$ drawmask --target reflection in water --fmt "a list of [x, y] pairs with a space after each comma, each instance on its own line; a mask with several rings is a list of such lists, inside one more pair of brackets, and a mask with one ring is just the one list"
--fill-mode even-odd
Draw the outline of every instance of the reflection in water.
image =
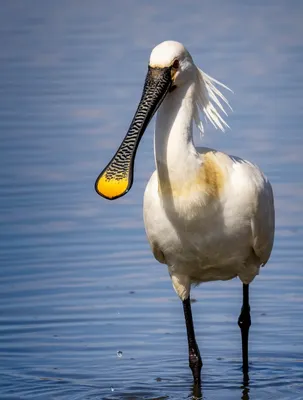
[[249, 373], [245, 372], [243, 374], [243, 385], [244, 387], [249, 386]]
[[192, 400], [198, 400], [203, 399], [202, 390], [202, 385], [193, 384], [191, 396], [192, 396]]
[[[203, 381], [201, 385], [199, 385], [193, 384], [191, 392], [189, 396], [192, 400], [203, 400]], [[241, 385], [241, 400], [248, 400], [250, 399], [249, 394], [250, 388], [249, 390], [249, 385], [248, 380], [249, 382], [249, 377], [245, 377], [244, 380], [243, 385]], [[236, 396], [235, 393], [234, 396]]]
[[242, 393], [242, 395], [241, 400], [248, 400], [250, 399], [249, 394], [249, 389], [248, 387], [244, 387]]
[[[0, 398], [71, 399], [186, 399], [194, 396], [190, 371], [187, 364], [187, 351], [182, 306], [174, 294], [166, 269], [154, 261], [145, 237], [142, 218], [143, 190], [154, 168], [152, 145], [152, 128], [148, 129], [138, 151], [134, 186], [128, 195], [114, 203], [101, 200], [94, 192], [94, 180], [121, 140], [140, 94], [146, 68], [146, 60], [153, 46], [166, 38], [184, 42], [203, 69], [232, 87], [235, 93], [231, 101], [234, 111], [228, 120], [232, 130], [225, 135], [217, 133], [208, 125], [202, 144], [250, 159], [260, 165], [273, 184], [276, 199], [277, 231], [275, 246], [271, 260], [251, 286], [250, 389], [241, 387], [241, 341], [237, 321], [241, 299], [241, 284], [237, 280], [202, 285], [193, 292], [196, 302], [192, 304], [197, 336], [203, 361], [203, 398], [208, 399], [297, 399], [301, 398], [302, 366], [302, 238], [302, 109], [302, 3], [292, 7], [280, 0], [273, 3], [212, 1], [179, 3], [156, 0], [151, 3], [134, 0], [125, 8], [116, 0], [105, 3], [92, 0], [88, 6], [78, 2], [36, 2], [34, 7], [24, 2], [4, 2], [0, 12], [1, 40], [0, 67], [0, 189], [0, 295], [1, 299], [0, 332]], [[116, 357], [119, 350], [124, 357]]]

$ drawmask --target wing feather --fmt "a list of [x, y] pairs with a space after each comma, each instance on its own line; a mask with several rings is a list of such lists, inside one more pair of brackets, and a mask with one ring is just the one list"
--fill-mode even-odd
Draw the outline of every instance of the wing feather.
[[274, 201], [272, 188], [270, 182], [265, 178], [263, 190], [259, 192], [257, 197], [256, 212], [253, 216], [251, 220], [251, 224], [253, 239], [253, 248], [255, 253], [259, 258], [263, 266], [266, 264], [270, 256], [273, 246], [274, 239], [275, 221]]

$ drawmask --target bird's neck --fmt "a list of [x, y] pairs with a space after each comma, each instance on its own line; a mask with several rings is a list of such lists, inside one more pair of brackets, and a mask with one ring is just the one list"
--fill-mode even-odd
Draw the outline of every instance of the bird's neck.
[[195, 171], [198, 167], [198, 155], [193, 143], [193, 117], [195, 106], [195, 81], [176, 89], [167, 95], [160, 108], [157, 115], [154, 141], [155, 155], [155, 159], [159, 182], [160, 185], [175, 184], [182, 185], [182, 183], [187, 181], [189, 176], [193, 176]]

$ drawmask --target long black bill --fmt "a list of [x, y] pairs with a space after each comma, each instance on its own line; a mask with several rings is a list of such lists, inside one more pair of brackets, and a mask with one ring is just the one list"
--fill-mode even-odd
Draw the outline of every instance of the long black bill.
[[118, 150], [110, 162], [97, 178], [95, 185], [95, 189], [99, 195], [112, 200], [121, 197], [129, 191], [133, 182], [133, 171], [135, 155], [141, 138], [148, 124], [165, 97], [172, 83], [170, 67], [160, 68], [153, 68], [149, 66], [145, 82], [142, 96], [136, 112], [128, 131]]

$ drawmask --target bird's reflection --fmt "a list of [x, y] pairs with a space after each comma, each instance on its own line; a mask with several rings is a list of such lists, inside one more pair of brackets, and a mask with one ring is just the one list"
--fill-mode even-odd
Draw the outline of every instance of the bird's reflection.
[[246, 371], [246, 373], [243, 373], [243, 387], [248, 387], [249, 385], [249, 375]]
[[203, 399], [202, 392], [202, 385], [198, 384], [193, 384], [190, 397], [193, 399], [191, 400], [201, 400]]
[[[249, 377], [248, 373], [244, 373], [246, 374], [243, 374], [243, 380], [241, 386], [242, 390], [241, 395], [241, 400], [248, 400], [250, 399], [249, 392]], [[191, 398], [191, 400], [203, 400], [202, 385], [193, 384], [189, 398]]]
[[248, 400], [250, 399], [249, 394], [249, 387], [245, 386], [247, 387], [244, 387], [242, 391], [242, 395], [241, 400]]
[[242, 395], [241, 400], [249, 400], [249, 375], [247, 372], [243, 374], [242, 393]]

